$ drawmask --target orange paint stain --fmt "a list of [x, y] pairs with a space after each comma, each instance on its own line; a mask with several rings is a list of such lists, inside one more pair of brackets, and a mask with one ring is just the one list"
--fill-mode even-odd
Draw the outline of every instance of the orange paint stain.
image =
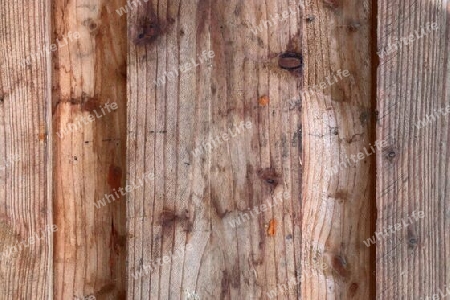
[[260, 106], [267, 106], [269, 102], [269, 97], [265, 95], [261, 97], [260, 97], [258, 101], [258, 102]]
[[268, 229], [267, 230], [267, 234], [270, 236], [274, 236], [276, 231], [276, 223], [277, 223], [273, 218], [269, 223]]

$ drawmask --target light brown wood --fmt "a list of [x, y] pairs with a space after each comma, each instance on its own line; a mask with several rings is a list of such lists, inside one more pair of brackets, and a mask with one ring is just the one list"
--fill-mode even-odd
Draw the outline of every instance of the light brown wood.
[[27, 1], [2, 1], [0, 9], [0, 175], [0, 299], [50, 299], [52, 291], [52, 266], [53, 230], [51, 190], [52, 182], [52, 162], [51, 96], [50, 57], [44, 55], [26, 65], [24, 61], [27, 57], [48, 48], [50, 39], [50, 1], [31, 2]]
[[[293, 1], [150, 1], [129, 14], [128, 121], [128, 184], [139, 182], [147, 172], [154, 173], [154, 179], [143, 180], [143, 187], [133, 189], [128, 198], [128, 299], [266, 299], [267, 294], [296, 277], [299, 269], [300, 225], [300, 112], [298, 107], [300, 75], [279, 69], [277, 55], [285, 51], [300, 52], [299, 6]], [[262, 27], [261, 31], [254, 29], [264, 21], [285, 11], [287, 18]], [[298, 299], [298, 285], [286, 295], [279, 295], [278, 299]], [[208, 55], [210, 50], [214, 56], [199, 63], [199, 56]], [[186, 62], [197, 61], [198, 66], [186, 70]], [[173, 79], [163, 84], [163, 79], [171, 70]], [[242, 224], [233, 227], [231, 223], [242, 217]], [[263, 209], [264, 213], [248, 212], [253, 208]], [[182, 253], [171, 259], [167, 256], [175, 252]], [[163, 264], [149, 265], [159, 259]], [[144, 277], [134, 276], [143, 271]], [[203, 153], [193, 154], [203, 148]]]
[[388, 142], [388, 147], [377, 155], [377, 203], [378, 209], [377, 232], [381, 233], [377, 242], [377, 299], [441, 299], [450, 294], [449, 281], [450, 276], [449, 211], [449, 150], [450, 74], [449, 54], [450, 50], [450, 3], [446, 1], [381, 1], [378, 5], [378, 46], [381, 53], [377, 84], [379, 118], [377, 124], [377, 135]]
[[212, 1], [200, 0], [116, 0], [15, 2], [10, 0], [0, 6], [0, 299], [184, 299], [442, 299], [449, 295], [450, 259], [448, 192], [450, 88], [450, 3], [446, 0], [419, 1], [319, 0]]
[[[124, 1], [67, 1], [59, 0], [54, 2], [53, 16], [54, 24], [54, 39], [62, 42], [53, 60], [53, 102], [55, 162], [54, 190], [55, 194], [55, 220], [61, 230], [56, 234], [55, 245], [55, 275], [54, 299], [83, 299], [94, 295], [98, 299], [125, 299], [125, 258], [126, 245], [125, 200], [123, 196], [115, 197], [113, 192], [124, 186], [125, 175], [126, 104], [125, 90], [126, 17], [117, 15], [115, 9], [125, 4]], [[108, 194], [113, 194], [104, 204], [98, 203]]]
[[[302, 258], [301, 299], [370, 299], [374, 294], [371, 258], [375, 249], [364, 246], [363, 240], [373, 232], [374, 209], [372, 204], [374, 200], [374, 156], [369, 144], [374, 144], [373, 117], [375, 113], [373, 94], [371, 85], [373, 60], [369, 41], [371, 37], [372, 23], [372, 9], [370, 1], [357, 1], [353, 0], [335, 1], [314, 0], [305, 2], [305, 19], [302, 23], [304, 27], [303, 50], [305, 60], [303, 96], [303, 163], [302, 240]], [[360, 157], [354, 157], [361, 153]]]

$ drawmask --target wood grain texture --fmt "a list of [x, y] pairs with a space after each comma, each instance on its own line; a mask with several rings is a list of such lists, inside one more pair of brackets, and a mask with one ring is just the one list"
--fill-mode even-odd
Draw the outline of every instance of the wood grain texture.
[[[277, 55], [286, 50], [300, 52], [300, 17], [298, 1], [169, 1], [163, 0], [144, 3], [129, 14], [128, 83], [128, 159], [127, 178], [130, 185], [143, 181], [142, 186], [129, 193], [127, 213], [129, 235], [128, 244], [128, 299], [264, 299], [280, 285], [296, 278], [299, 268], [300, 226], [300, 111], [297, 103], [291, 108], [288, 99], [299, 99], [300, 74], [279, 69]], [[263, 26], [261, 31], [254, 29], [264, 21], [286, 11], [287, 19]], [[286, 294], [271, 296], [280, 299], [298, 299], [298, 284]], [[213, 51], [214, 57], [201, 63], [197, 60], [204, 52]], [[154, 173], [154, 179], [142, 180], [147, 172]], [[187, 70], [186, 63], [196, 61], [198, 65]], [[154, 83], [169, 77], [173, 78], [158, 86]], [[231, 225], [239, 217], [240, 225]], [[255, 207], [265, 212], [256, 213]], [[247, 121], [252, 128], [244, 127]], [[196, 149], [203, 152], [195, 155]]]
[[[53, 62], [53, 110], [55, 150], [55, 217], [57, 225], [61, 228], [55, 239], [54, 299], [83, 299], [92, 295], [99, 299], [125, 299], [126, 226], [125, 215], [125, 201], [123, 196], [116, 198], [113, 193], [125, 185], [126, 95], [126, 17], [118, 15], [114, 10], [125, 4], [124, 1], [111, 1], [95, 0], [69, 1], [59, 0], [54, 2], [53, 16], [54, 30], [54, 40], [61, 41]], [[104, 198], [106, 194], [111, 194], [109, 202]], [[103, 205], [98, 201], [106, 201]]]
[[[433, 1], [390, 1], [380, 0], [378, 6], [378, 49], [389, 52], [382, 54], [378, 71], [377, 91], [379, 116], [377, 124], [377, 136], [388, 141], [388, 148], [377, 155], [377, 203], [378, 209], [377, 232], [384, 234], [377, 242], [377, 299], [442, 299], [442, 294], [447, 295], [450, 280], [449, 221], [450, 212], [449, 185], [449, 124], [447, 108], [450, 104], [450, 66], [449, 62], [450, 44], [450, 4], [447, 0]], [[423, 217], [413, 218], [414, 213], [423, 212]], [[431, 23], [436, 23], [436, 29], [428, 30]], [[414, 36], [410, 42], [410, 35]]]
[[26, 57], [39, 51], [50, 44], [50, 1], [0, 1], [0, 169], [0, 299], [47, 299], [51, 298], [52, 282], [52, 258], [53, 236], [45, 230], [52, 225], [52, 211], [51, 188], [52, 181], [51, 114], [51, 94], [50, 59], [45, 56], [28, 64], [23, 63]]
[[[369, 248], [363, 244], [363, 240], [372, 234], [374, 211], [372, 204], [375, 196], [374, 181], [375, 168], [374, 155], [367, 155], [364, 149], [370, 150], [370, 145], [374, 143], [373, 117], [375, 113], [374, 100], [371, 83], [373, 70], [372, 51], [369, 43], [372, 29], [372, 9], [370, 1], [345, 0], [341, 1], [315, 0], [305, 2], [305, 16], [303, 41], [305, 58], [303, 105], [303, 169], [302, 230], [302, 268], [301, 299], [370, 299], [374, 293], [371, 258], [375, 247]], [[354, 159], [361, 151], [361, 159]], [[347, 69], [349, 76], [341, 75]]]

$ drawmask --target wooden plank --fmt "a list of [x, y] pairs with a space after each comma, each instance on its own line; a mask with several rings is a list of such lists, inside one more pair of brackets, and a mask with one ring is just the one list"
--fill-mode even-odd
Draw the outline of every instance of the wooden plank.
[[51, 298], [52, 282], [52, 256], [53, 240], [51, 186], [52, 181], [51, 90], [50, 56], [44, 56], [25, 64], [26, 58], [48, 48], [50, 41], [50, 1], [0, 1], [0, 8], [0, 57], [0, 214], [0, 299], [47, 299]]
[[126, 110], [125, 56], [126, 50], [126, 17], [118, 15], [115, 10], [126, 4], [121, 0], [83, 0], [81, 1], [55, 1], [53, 12], [54, 34], [53, 39], [59, 41], [53, 65], [54, 78], [53, 85], [53, 113], [55, 133], [55, 222], [61, 229], [57, 234], [55, 240], [55, 280], [54, 299], [91, 299], [93, 295], [98, 299], [125, 299], [126, 226], [125, 217], [125, 199], [118, 191], [125, 184]]
[[450, 66], [449, 62], [450, 44], [450, 3], [444, 0], [428, 1], [390, 1], [380, 0], [378, 6], [378, 47], [381, 54], [377, 89], [379, 118], [377, 124], [378, 139], [387, 140], [388, 147], [377, 155], [377, 203], [378, 209], [377, 232], [377, 299], [441, 299], [449, 293], [448, 285], [450, 276], [449, 211], [449, 152], [449, 133], [448, 113], [450, 109]]
[[[128, 99], [128, 185], [134, 185], [128, 199], [128, 299], [263, 299], [296, 276], [299, 266], [300, 228], [300, 113], [298, 106], [300, 79], [297, 73], [279, 69], [278, 54], [287, 51], [300, 52], [299, 6], [297, 1], [173, 1], [148, 1], [132, 10], [128, 20], [129, 36]], [[279, 299], [297, 299], [299, 286], [294, 286], [286, 296], [278, 294]], [[282, 12], [288, 17], [282, 21]], [[262, 24], [261, 31], [254, 28]], [[257, 214], [256, 208], [264, 211]]]
[[305, 3], [303, 50], [305, 60], [303, 96], [303, 190], [302, 213], [302, 262], [301, 299], [368, 299], [374, 296], [374, 292], [371, 261], [375, 247], [365, 247], [362, 241], [373, 233], [375, 188], [374, 190], [375, 159], [370, 146], [374, 144], [373, 118], [374, 114], [374, 95], [372, 91], [373, 65], [372, 50], [369, 44], [372, 28], [372, 12], [371, 1], [346, 0], [342, 1], [320, 0], [310, 0]]

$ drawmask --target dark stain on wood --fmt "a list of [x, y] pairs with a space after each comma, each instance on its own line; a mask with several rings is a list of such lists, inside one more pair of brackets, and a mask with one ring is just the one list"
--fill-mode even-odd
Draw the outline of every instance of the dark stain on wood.
[[349, 286], [348, 293], [349, 297], [352, 298], [355, 296], [359, 287], [357, 283], [353, 283]]
[[259, 169], [257, 172], [258, 177], [264, 181], [266, 183], [274, 187], [275, 187], [280, 183], [281, 177], [280, 175], [276, 173], [276, 171], [272, 168], [266, 168], [262, 169]]
[[198, 2], [197, 11], [197, 18], [198, 22], [197, 29], [197, 35], [200, 35], [206, 28], [206, 24], [209, 24], [210, 10], [210, 1], [208, 0], [201, 0]]
[[357, 21], [349, 21], [348, 25], [347, 27], [349, 32], [354, 32], [359, 31], [357, 30], [361, 27], [361, 23]]
[[333, 9], [337, 9], [340, 5], [339, 0], [325, 0], [323, 1], [326, 7]]
[[241, 285], [241, 281], [240, 280], [242, 275], [239, 266], [240, 265], [236, 263], [233, 268], [232, 273], [231, 280], [231, 284], [235, 289], [239, 289]]
[[107, 182], [109, 185], [111, 189], [113, 189], [117, 190], [121, 187], [122, 179], [122, 169], [119, 167], [112, 164], [111, 164], [109, 168], [107, 180]]
[[172, 210], [168, 209], [164, 209], [160, 215], [160, 223], [163, 228], [163, 230], [168, 230], [171, 228], [178, 222], [181, 224], [186, 232], [191, 232], [192, 230], [193, 224], [190, 220], [189, 217], [189, 213], [186, 209], [185, 214], [181, 215], [177, 214]]
[[179, 217], [171, 210], [165, 210], [161, 213], [160, 217], [160, 221], [162, 226], [169, 226]]
[[105, 299], [105, 295], [106, 296], [112, 292], [113, 292], [115, 288], [115, 284], [112, 282], [110, 283], [105, 285], [96, 292], [95, 291], [94, 296], [98, 299]]
[[61, 99], [56, 102], [53, 111], [53, 115], [56, 110], [56, 107], [61, 103], [69, 103], [73, 106], [80, 106], [82, 111], [86, 111], [91, 113], [95, 110], [98, 110], [100, 113], [101, 105], [101, 101], [102, 100], [97, 97], [89, 97], [85, 94], [82, 94], [81, 97], [64, 99]]
[[126, 293], [126, 291], [119, 291], [117, 296], [117, 300], [127, 300]]
[[285, 52], [287, 52], [301, 54], [302, 52], [301, 44], [302, 44], [301, 38], [300, 31], [297, 31], [290, 37], [288, 43], [287, 43]]
[[337, 200], [344, 201], [348, 199], [348, 193], [347, 191], [343, 189], [338, 189], [340, 190], [337, 190], [334, 196], [335, 199]]
[[364, 127], [367, 123], [369, 119], [369, 112], [367, 110], [363, 110], [365, 111], [362, 111], [359, 118], [360, 120], [361, 126], [363, 126]]
[[362, 136], [364, 136], [364, 132], [363, 134], [354, 134], [349, 138], [345, 139], [347, 143], [351, 144], [351, 143], [355, 142], [360, 141]]
[[169, 29], [169, 24], [175, 23], [174, 19], [170, 17], [166, 20], [162, 20], [158, 18], [151, 4], [147, 6], [147, 14], [139, 16], [137, 21], [135, 25], [130, 27], [130, 32], [129, 32], [132, 42], [137, 46], [143, 46], [153, 44], [158, 38], [160, 36], [166, 33]]
[[83, 99], [82, 104], [81, 106], [83, 111], [87, 111], [91, 113], [95, 111], [96, 110], [100, 111], [100, 99], [96, 97], [92, 97], [94, 98], [87, 98]]
[[158, 36], [163, 32], [159, 23], [152, 20], [148, 20], [143, 21], [142, 24], [135, 29], [132, 36], [134, 44], [141, 46], [144, 45], [150, 44], [155, 41]]
[[112, 250], [114, 250], [115, 253], [118, 254], [120, 250], [120, 248], [124, 248], [126, 245], [126, 235], [120, 235], [117, 231], [114, 225], [114, 220], [112, 220], [111, 223], [111, 237], [110, 246]]
[[219, 200], [218, 199], [217, 195], [213, 192], [213, 188], [211, 188], [211, 202], [210, 202], [214, 211], [219, 218], [224, 218], [230, 211], [222, 208]]
[[341, 255], [334, 255], [332, 259], [332, 267], [337, 274], [338, 274], [342, 277], [348, 277], [350, 272], [349, 272], [348, 268], [348, 264], [345, 258]]
[[221, 288], [220, 300], [221, 299], [229, 299], [230, 287], [230, 278], [229, 274], [225, 269], [223, 272], [222, 270]]

